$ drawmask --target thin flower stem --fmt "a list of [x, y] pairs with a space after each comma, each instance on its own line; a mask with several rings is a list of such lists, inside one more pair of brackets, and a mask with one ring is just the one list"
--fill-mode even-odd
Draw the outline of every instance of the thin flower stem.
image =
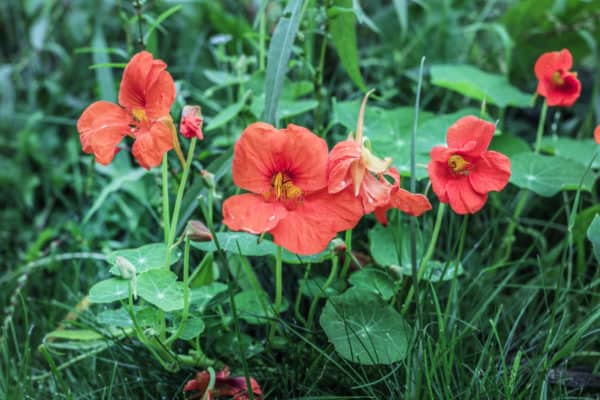
[[184, 261], [183, 268], [183, 302], [184, 304], [180, 324], [176, 332], [169, 337], [165, 342], [165, 345], [168, 346], [172, 344], [182, 333], [186, 322], [188, 317], [189, 307], [189, 264], [190, 244], [190, 240], [187, 236], [185, 239]]
[[350, 229], [345, 232], [345, 240], [346, 252], [342, 269], [340, 275], [340, 280], [345, 280], [348, 273], [349, 269], [352, 259], [352, 230]]
[[[302, 295], [302, 291], [299, 287], [296, 298], [294, 308], [295, 315], [298, 320], [302, 322], [305, 327], [307, 325], [307, 321], [304, 317], [300, 311], [300, 307]], [[311, 264], [309, 262], [306, 267], [305, 272], [303, 278], [304, 285], [306, 285], [310, 272], [311, 268]]]
[[[280, 309], [281, 311], [282, 297], [282, 246], [277, 246], [276, 256], [275, 273], [275, 297], [274, 308], [275, 318], [279, 317]], [[276, 319], [274, 319], [271, 324], [269, 336], [269, 342], [273, 339], [276, 328], [277, 323]]]
[[[410, 169], [411, 173], [410, 180], [410, 184], [411, 192], [416, 192], [416, 133], [418, 122], [418, 118], [420, 103], [420, 98], [423, 76], [425, 57], [422, 56], [420, 65], [419, 74], [415, 104], [415, 113], [411, 141], [411, 148]], [[413, 285], [416, 298], [417, 314], [417, 323], [418, 323], [416, 331], [418, 331], [422, 325], [422, 314], [421, 305], [419, 299], [419, 288], [418, 273], [416, 241], [417, 221], [415, 217], [411, 217], [410, 222], [411, 265]]]
[[544, 126], [546, 118], [548, 107], [547, 102], [545, 99], [542, 107], [536, 135], [536, 140], [534, 149], [535, 153], [539, 153], [541, 148], [541, 143], [544, 131]]
[[264, 71], [266, 67], [266, 30], [267, 32], [266, 25], [266, 17], [267, 9], [265, 5], [261, 9], [261, 14], [259, 18], [259, 67], [260, 71]]
[[[423, 274], [425, 273], [427, 264], [431, 259], [433, 255], [437, 242], [442, 223], [446, 208], [446, 204], [441, 202], [437, 209], [436, 219], [430, 242], [425, 254], [422, 259], [417, 273], [417, 281], [419, 281], [423, 278]], [[402, 308], [402, 314], [405, 314], [409, 307], [411, 303], [413, 297], [415, 293], [414, 286], [410, 288]]]
[[191, 165], [197, 140], [195, 136], [191, 141], [186, 162], [185, 163], [182, 178], [179, 186], [175, 204], [170, 226], [170, 230], [167, 245], [167, 251], [165, 263], [166, 269], [170, 264], [170, 255], [172, 250], [171, 248], [174, 243], [181, 205]]
[[135, 6], [137, 18], [138, 30], [139, 37], [138, 42], [142, 50], [145, 50], [142, 22], [142, 5], [140, 0], [136, 0], [135, 2]]
[[168, 177], [168, 152], [163, 156], [162, 169], [162, 203], [163, 211], [162, 209], [163, 220], [164, 236], [165, 244], [168, 244], [170, 227], [170, 211], [169, 200]]
[[333, 258], [331, 271], [325, 283], [320, 289], [319, 293], [316, 294], [311, 303], [307, 320], [307, 329], [311, 330], [317, 305], [320, 299], [326, 292], [326, 291], [333, 282], [337, 275], [338, 266], [339, 264], [337, 255], [333, 257]]

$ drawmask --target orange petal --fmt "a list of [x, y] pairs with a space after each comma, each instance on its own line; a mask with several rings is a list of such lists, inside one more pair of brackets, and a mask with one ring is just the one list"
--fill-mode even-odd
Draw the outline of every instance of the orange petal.
[[500, 191], [505, 187], [509, 180], [511, 174], [510, 167], [510, 159], [503, 154], [493, 151], [483, 153], [480, 159], [474, 164], [468, 175], [470, 182], [474, 190], [482, 194], [491, 191]]
[[495, 125], [491, 123], [473, 116], [466, 116], [455, 122], [447, 131], [447, 143], [449, 148], [458, 149], [471, 156], [479, 156], [482, 152], [486, 151], [491, 141], [495, 131]]
[[390, 198], [390, 205], [394, 208], [396, 208], [409, 215], [415, 216], [419, 216], [425, 212], [431, 210], [432, 206], [427, 197], [422, 194], [415, 194], [401, 188]]
[[568, 49], [564, 49], [560, 51], [548, 52], [541, 55], [537, 60], [534, 67], [534, 72], [538, 80], [549, 79], [555, 71], [560, 70], [568, 71], [573, 66], [572, 55]]
[[361, 156], [362, 146], [354, 141], [352, 140], [346, 140], [338, 143], [334, 146], [329, 155], [328, 162], [328, 191], [331, 193], [336, 193], [342, 191], [353, 183], [352, 168], [351, 169], [352, 164], [359, 161]]
[[392, 186], [385, 181], [381, 181], [369, 173], [365, 173], [360, 190], [360, 197], [362, 202], [364, 214], [368, 214], [374, 211], [378, 207], [384, 206], [389, 203]]
[[284, 218], [288, 215], [288, 212], [282, 204], [278, 202], [266, 202], [261, 195], [247, 193], [245, 194], [232, 196], [225, 200], [222, 207], [223, 219], [223, 223], [229, 227], [229, 229], [236, 231], [244, 231], [256, 234], [260, 234], [268, 231], [272, 229]]
[[450, 206], [458, 214], [472, 214], [477, 212], [483, 207], [487, 200], [487, 194], [481, 194], [476, 192], [472, 187], [467, 176], [461, 176], [461, 177], [448, 181], [446, 188]]
[[428, 165], [428, 174], [432, 185], [432, 189], [440, 201], [444, 203], [448, 203], [449, 201], [446, 189], [447, 183], [453, 178], [446, 162], [430, 161]]
[[600, 144], [600, 125], [599, 125], [595, 128], [594, 133], [594, 139], [596, 143]]
[[77, 129], [80, 134], [80, 141], [84, 152], [94, 154], [96, 161], [103, 165], [107, 165], [112, 161], [117, 150], [117, 145], [130, 130], [129, 124], [130, 120], [129, 114], [122, 108], [115, 104], [104, 101], [98, 101], [87, 107], [82, 114], [77, 123]]
[[165, 124], [161, 122], [154, 122], [149, 129], [143, 128], [136, 132], [135, 139], [132, 149], [132, 154], [141, 166], [147, 169], [158, 166], [162, 161], [164, 154], [173, 148], [173, 138], [170, 128]]

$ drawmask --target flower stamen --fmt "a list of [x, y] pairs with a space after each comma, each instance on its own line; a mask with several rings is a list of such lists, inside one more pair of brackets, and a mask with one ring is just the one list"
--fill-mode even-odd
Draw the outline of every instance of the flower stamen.
[[461, 156], [456, 154], [449, 157], [448, 161], [448, 165], [452, 170], [455, 174], [459, 174], [468, 175], [468, 170], [470, 167], [472, 165]]
[[281, 200], [285, 201], [292, 200], [298, 200], [302, 198], [303, 193], [301, 189], [294, 184], [290, 177], [285, 174], [281, 172], [276, 173], [271, 180], [271, 191], [264, 195], [265, 199], [273, 199], [278, 201]]

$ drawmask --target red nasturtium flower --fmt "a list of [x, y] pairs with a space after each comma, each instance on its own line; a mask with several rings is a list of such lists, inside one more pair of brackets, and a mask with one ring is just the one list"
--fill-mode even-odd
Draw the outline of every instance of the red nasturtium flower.
[[595, 128], [594, 133], [594, 138], [596, 143], [600, 144], [600, 125], [599, 125]]
[[328, 150], [326, 142], [305, 128], [291, 124], [280, 131], [267, 123], [253, 123], [245, 129], [235, 146], [232, 169], [233, 181], [239, 187], [252, 193], [231, 196], [223, 204], [223, 221], [231, 230], [241, 230], [256, 234], [268, 232], [273, 236], [274, 242], [296, 254], [315, 254], [325, 249], [338, 232], [352, 228], [362, 216], [362, 210], [349, 191], [334, 195], [327, 192], [327, 164]]
[[437, 146], [432, 149], [430, 155], [432, 159], [428, 165], [428, 171], [433, 190], [441, 202], [450, 204], [451, 208], [458, 214], [465, 214], [474, 213], [480, 210], [487, 200], [487, 193], [491, 191], [500, 191], [507, 185], [510, 175], [510, 160], [504, 154], [487, 150], [495, 130], [495, 125], [473, 116], [467, 116], [460, 119], [449, 128], [447, 134], [447, 141], [448, 147]]
[[196, 136], [198, 140], [202, 140], [204, 138], [202, 130], [202, 126], [203, 120], [201, 117], [201, 110], [200, 106], [194, 105], [187, 105], [183, 107], [180, 124], [180, 131], [183, 136], [190, 139]]
[[[400, 178], [396, 169], [390, 167], [392, 160], [388, 158], [381, 159], [375, 156], [363, 143], [364, 114], [367, 100], [372, 91], [363, 98], [359, 113], [356, 132], [354, 139], [351, 134], [348, 139], [335, 145], [330, 154], [328, 164], [328, 189], [330, 193], [340, 193], [351, 190], [355, 197], [360, 199], [364, 214], [374, 212], [378, 220], [383, 224], [387, 224], [386, 211], [392, 208], [397, 208], [408, 214], [417, 216], [431, 209], [431, 205], [425, 196], [418, 194], [413, 194], [400, 188]], [[393, 184], [389, 183], [384, 176], [389, 176], [394, 180]]]
[[570, 107], [577, 99], [580, 95], [581, 91], [581, 84], [577, 77], [576, 73], [570, 71], [573, 64], [572, 56], [568, 48], [563, 50], [554, 52], [548, 52], [541, 55], [535, 63], [534, 70], [536, 76], [538, 80], [537, 93], [546, 98], [548, 106], [555, 106]]
[[[210, 374], [206, 371], [198, 372], [195, 378], [187, 382], [183, 390], [187, 392], [193, 391], [197, 393], [190, 398], [208, 400], [224, 396], [232, 397], [232, 400], [246, 400], [250, 399], [247, 385], [245, 377], [231, 377], [229, 369], [226, 367], [215, 374], [215, 381], [213, 389], [208, 389], [210, 378]], [[262, 390], [254, 378], [250, 378], [251, 389], [255, 400], [262, 400], [263, 396]]]
[[132, 153], [140, 165], [147, 169], [159, 165], [165, 152], [173, 148], [173, 124], [169, 113], [175, 97], [175, 87], [172, 77], [166, 70], [166, 65], [163, 61], [153, 58], [152, 54], [146, 51], [135, 54], [124, 69], [118, 97], [119, 105], [105, 101], [96, 101], [85, 109], [78, 121], [77, 126], [83, 151], [87, 153], [93, 153], [97, 162], [108, 166], [118, 150], [117, 146], [126, 135], [134, 138]]
[[374, 214], [378, 221], [383, 225], [387, 225], [387, 212], [389, 209], [396, 208], [409, 215], [415, 216], [419, 216], [425, 212], [431, 210], [432, 207], [427, 197], [421, 194], [414, 194], [400, 187], [400, 176], [398, 172], [395, 168], [390, 168], [385, 174], [393, 178], [394, 182], [391, 186], [383, 177], [379, 178], [391, 187], [390, 195], [390, 199], [388, 203], [375, 209]]

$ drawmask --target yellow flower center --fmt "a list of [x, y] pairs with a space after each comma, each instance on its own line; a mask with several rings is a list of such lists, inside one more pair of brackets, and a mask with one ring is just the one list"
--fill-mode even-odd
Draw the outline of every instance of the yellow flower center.
[[141, 122], [145, 121], [148, 119], [146, 115], [145, 110], [140, 108], [135, 108], [131, 111], [133, 116], [136, 121]]
[[458, 155], [454, 155], [450, 156], [448, 160], [448, 165], [452, 170], [454, 173], [458, 173], [466, 175], [468, 174], [468, 168], [470, 167], [470, 163], [463, 158], [462, 156]]
[[283, 200], [295, 200], [300, 199], [303, 193], [301, 189], [293, 184], [291, 178], [282, 172], [278, 172], [271, 180], [271, 191], [265, 194], [264, 196], [266, 199]]

